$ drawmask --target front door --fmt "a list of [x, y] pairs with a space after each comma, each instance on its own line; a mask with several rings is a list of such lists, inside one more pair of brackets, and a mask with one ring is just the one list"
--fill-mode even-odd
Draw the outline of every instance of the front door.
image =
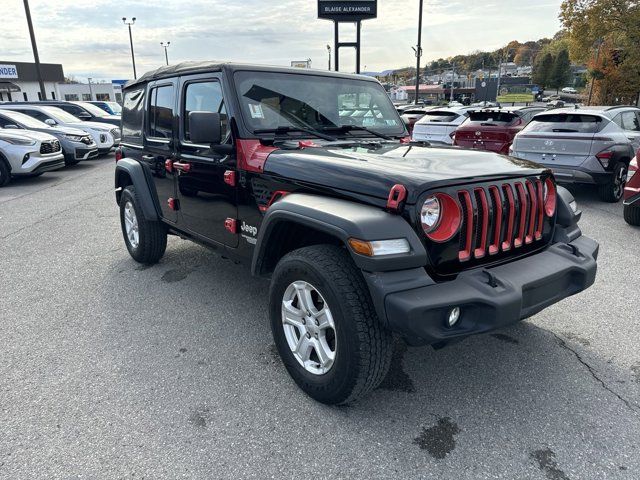
[[174, 170], [169, 167], [173, 159], [175, 140], [175, 127], [176, 81], [163, 81], [150, 84], [147, 99], [147, 117], [145, 121], [145, 138], [142, 162], [147, 165], [152, 176], [163, 219], [173, 223], [177, 223], [177, 210], [175, 176]]
[[194, 144], [190, 141], [189, 128], [189, 112], [198, 111], [216, 112], [221, 114], [222, 139], [228, 135], [227, 117], [221, 80], [218, 76], [208, 74], [204, 76], [194, 76], [181, 79], [180, 85], [181, 97], [179, 104], [180, 111], [179, 140], [174, 169], [177, 173], [177, 192], [179, 200], [179, 225], [181, 229], [187, 230], [213, 241], [234, 247], [238, 245], [238, 235], [232, 230], [237, 214], [236, 186], [234, 180], [236, 171], [235, 163], [227, 162], [223, 156], [212, 151], [209, 145]]

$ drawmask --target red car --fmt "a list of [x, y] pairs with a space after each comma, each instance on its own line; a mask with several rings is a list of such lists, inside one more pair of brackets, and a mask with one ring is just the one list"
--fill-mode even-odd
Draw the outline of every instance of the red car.
[[627, 223], [631, 225], [640, 226], [640, 175], [639, 171], [640, 157], [640, 149], [639, 149], [634, 159], [630, 162], [627, 175], [627, 180], [624, 193], [624, 218]]
[[510, 147], [515, 136], [532, 118], [536, 114], [545, 110], [539, 107], [511, 107], [509, 108], [495, 108], [478, 110], [469, 114], [469, 118], [457, 128], [452, 144], [467, 148], [485, 150], [504, 154], [508, 154]]
[[434, 107], [428, 107], [424, 108], [420, 107], [414, 107], [416, 108], [405, 109], [401, 114], [401, 118], [405, 124], [410, 135], [412, 133], [415, 123], [423, 117], [427, 112]]

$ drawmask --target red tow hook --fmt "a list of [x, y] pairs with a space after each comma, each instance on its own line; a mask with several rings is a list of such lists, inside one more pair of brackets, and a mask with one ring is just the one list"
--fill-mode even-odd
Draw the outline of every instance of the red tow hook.
[[388, 197], [387, 206], [388, 210], [396, 212], [400, 212], [402, 203], [406, 199], [407, 195], [407, 191], [405, 186], [400, 184], [395, 184], [391, 189]]

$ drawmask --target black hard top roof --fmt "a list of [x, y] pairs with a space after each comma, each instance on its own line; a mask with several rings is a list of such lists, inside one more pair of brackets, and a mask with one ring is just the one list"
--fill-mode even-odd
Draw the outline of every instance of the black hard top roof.
[[198, 62], [185, 62], [173, 65], [161, 67], [155, 70], [147, 72], [138, 79], [127, 82], [123, 88], [129, 89], [151, 81], [183, 75], [212, 72], [224, 70], [237, 71], [241, 70], [271, 72], [276, 72], [327, 76], [372, 81], [378, 83], [375, 78], [361, 75], [348, 74], [323, 70], [309, 69], [290, 67], [274, 66], [251, 64], [243, 64], [227, 62], [205, 61]]

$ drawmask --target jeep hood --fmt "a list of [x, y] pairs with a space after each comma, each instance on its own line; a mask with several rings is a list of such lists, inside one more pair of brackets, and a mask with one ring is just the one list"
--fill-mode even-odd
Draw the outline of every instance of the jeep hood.
[[288, 180], [386, 199], [393, 185], [402, 184], [407, 188], [408, 194], [407, 202], [411, 204], [416, 202], [419, 195], [425, 191], [443, 185], [452, 185], [542, 174], [544, 168], [537, 164], [494, 153], [453, 148], [438, 148], [393, 144], [371, 150], [365, 147], [335, 148], [331, 146], [298, 150], [275, 150], [267, 159], [263, 172]]

